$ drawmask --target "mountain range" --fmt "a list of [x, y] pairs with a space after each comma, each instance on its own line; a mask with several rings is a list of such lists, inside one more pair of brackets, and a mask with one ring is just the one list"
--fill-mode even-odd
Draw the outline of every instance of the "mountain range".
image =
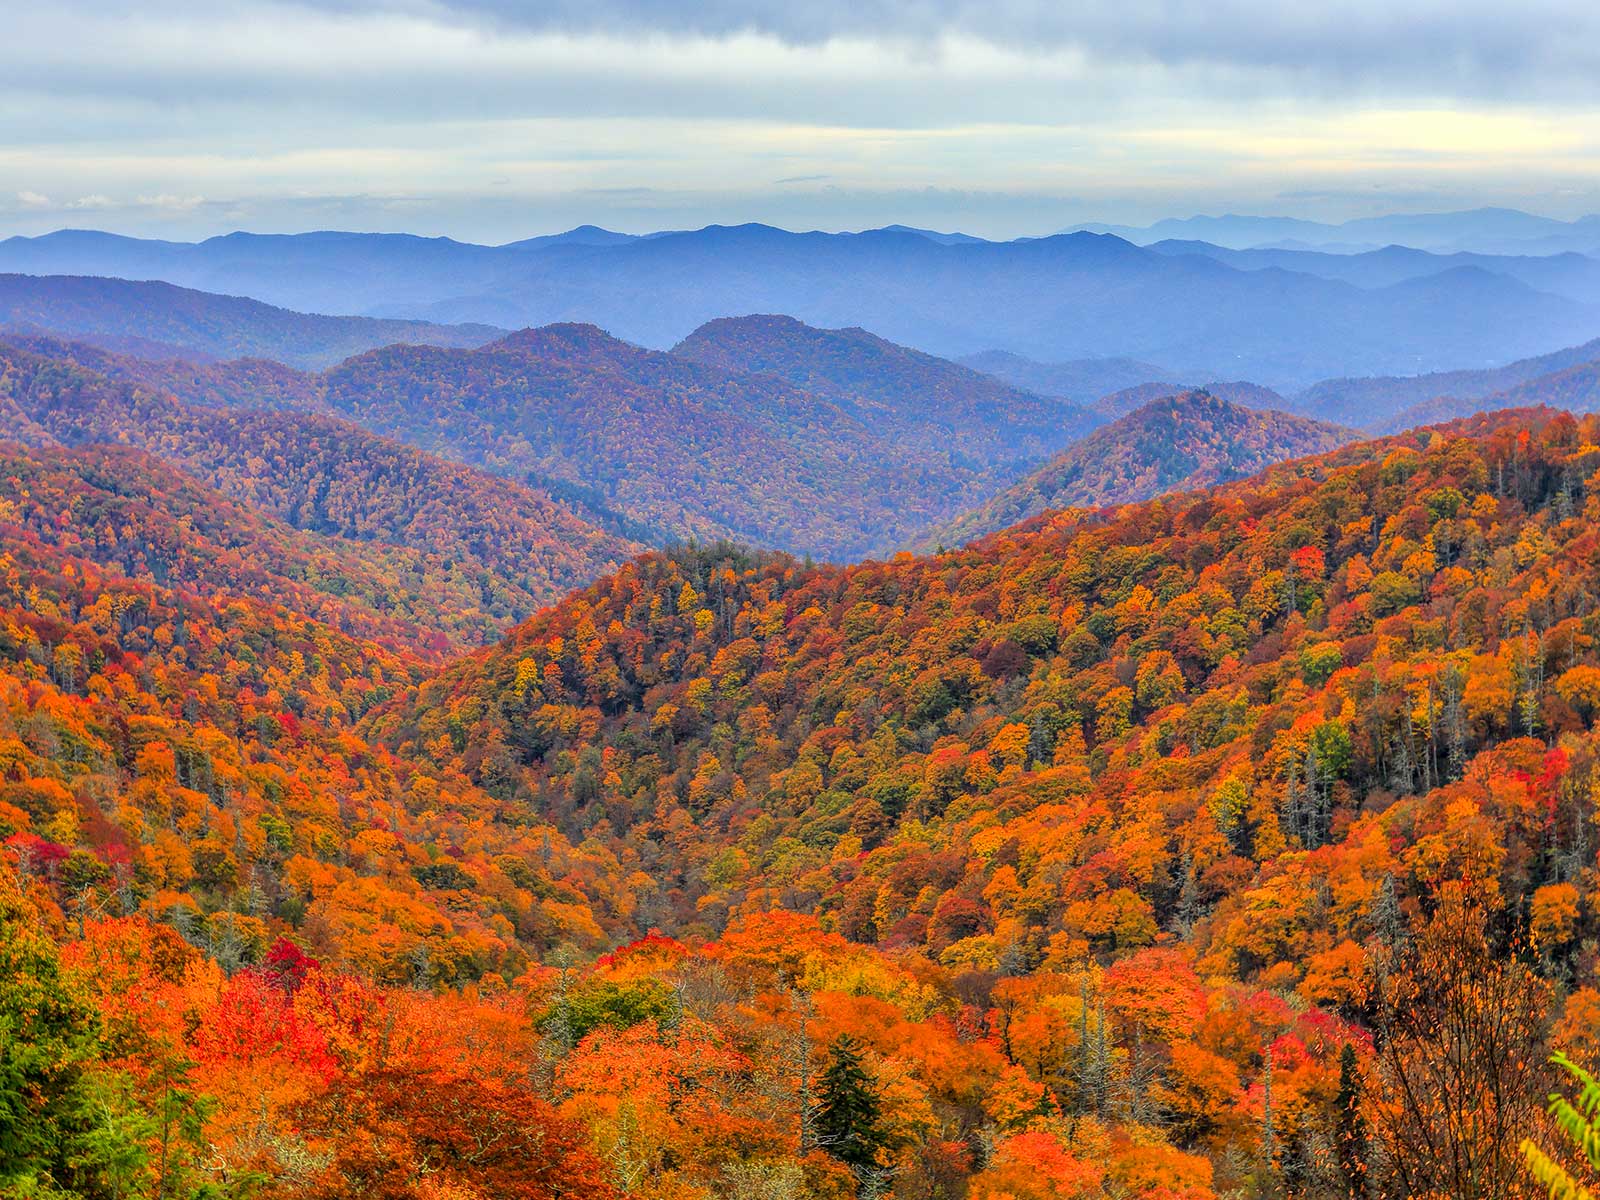
[[1230, 249], [1197, 240], [1162, 240], [1146, 247], [1155, 252], [1176, 256], [1199, 255], [1247, 271], [1282, 270], [1350, 283], [1363, 288], [1382, 288], [1462, 269], [1480, 270], [1518, 281], [1533, 289], [1589, 305], [1600, 302], [1600, 252], [1588, 255], [1572, 252], [1544, 255], [1494, 255], [1463, 252], [1435, 253], [1396, 244], [1361, 253], [1333, 253], [1310, 250], [1260, 248]]
[[1600, 214], [1565, 222], [1512, 209], [1488, 207], [1474, 210], [1425, 214], [1397, 214], [1353, 219], [1334, 224], [1292, 218], [1231, 215], [1165, 219], [1144, 227], [1093, 223], [1072, 227], [1076, 230], [1115, 234], [1142, 245], [1171, 239], [1205, 241], [1233, 249], [1261, 248], [1359, 253], [1399, 246], [1450, 254], [1459, 252], [1518, 255], [1591, 254], [1600, 250]]
[[[443, 344], [389, 343], [394, 323], [366, 318], [322, 318], [156, 283], [12, 276], [0, 282], [24, 326], [100, 337], [102, 345], [57, 346], [45, 337], [12, 342], [187, 406], [287, 410], [330, 421], [353, 458], [371, 458], [352, 436], [392, 438], [521, 487], [509, 509], [530, 505], [528, 536], [538, 545], [559, 519], [577, 522], [556, 540], [587, 547], [565, 567], [535, 569], [524, 592], [488, 603], [486, 621], [505, 620], [599, 562], [642, 544], [727, 537], [832, 558], [850, 558], [991, 528], [1051, 504], [1112, 503], [1202, 484], [1330, 444], [1303, 431], [1257, 440], [1236, 419], [1173, 423], [1145, 406], [1201, 386], [1212, 398], [1266, 414], [1280, 433], [1289, 414], [1382, 432], [1442, 421], [1483, 409], [1551, 402], [1585, 408], [1584, 367], [1600, 357], [1598, 341], [1489, 369], [1400, 377], [1327, 380], [1288, 395], [1245, 381], [1188, 384], [1156, 378], [1081, 403], [1040, 393], [1166, 372], [1149, 362], [1104, 359], [1050, 366], [1005, 353], [976, 358], [1008, 380], [897, 344], [859, 328], [821, 329], [782, 315], [709, 321], [665, 354], [630, 345], [589, 326], [552, 326], [480, 342], [496, 330], [404, 324], [398, 333]], [[339, 465], [331, 447], [311, 474], [266, 504], [282, 515], [328, 508], [307, 486]], [[167, 424], [171, 409], [74, 433], [144, 444]], [[265, 358], [214, 360], [234, 348], [316, 362], [364, 339], [387, 343], [312, 373]], [[316, 516], [323, 531], [348, 533], [375, 519], [357, 506], [345, 517]], [[47, 412], [11, 402], [20, 437], [36, 437]], [[255, 415], [251, 437], [276, 439], [296, 421]], [[1064, 454], [1079, 484], [1066, 488], [1028, 472], [1058, 470]], [[1080, 443], [1093, 428], [1143, 411], [1098, 442]], [[103, 348], [131, 340], [132, 354]], [[1172, 455], [1186, 443], [1198, 456]]]
[[1033, 382], [1043, 394], [1062, 394], [1059, 389], [1081, 380], [1139, 378], [1146, 381], [1090, 399], [1087, 408], [1105, 419], [1119, 418], [1152, 401], [1199, 388], [1248, 408], [1293, 413], [1375, 433], [1390, 433], [1495, 409], [1544, 404], [1588, 412], [1586, 394], [1580, 384], [1600, 361], [1600, 338], [1578, 345], [1488, 369], [1455, 370], [1418, 375], [1326, 379], [1301, 390], [1284, 393], [1245, 380], [1186, 384], [1167, 381], [1171, 373], [1152, 365], [1113, 360], [1090, 360], [1084, 363], [1044, 364], [1011, 355], [991, 354], [967, 359], [969, 366], [989, 365], [996, 375], [1023, 387]]
[[[669, 348], [712, 319], [754, 313], [786, 313], [817, 327], [860, 327], [894, 342], [949, 358], [997, 350], [1046, 361], [1123, 357], [1165, 364], [1182, 378], [1250, 378], [1273, 387], [1304, 386], [1324, 376], [1423, 372], [1468, 364], [1490, 366], [1591, 338], [1600, 320], [1594, 300], [1548, 292], [1483, 262], [1438, 262], [1438, 270], [1371, 287], [1297, 270], [1242, 269], [1205, 254], [1168, 254], [1106, 234], [1079, 233], [1005, 243], [931, 239], [920, 232], [880, 230], [857, 234], [791, 233], [758, 224], [637, 237], [567, 236], [492, 247], [402, 236], [328, 233], [270, 237], [240, 233], [195, 244], [152, 242], [74, 231], [0, 243], [0, 269], [38, 273], [85, 272], [143, 278], [247, 296], [304, 311], [511, 328], [562, 322], [593, 323], [644, 347]], [[1554, 286], [1566, 276], [1523, 264], [1518, 269]]]
[[[389, 491], [378, 479], [345, 480], [332, 502], [326, 480], [358, 461], [406, 481], [407, 496], [455, 486], [466, 496], [485, 494], [484, 471], [510, 482], [489, 487], [482, 510], [462, 514], [462, 525], [497, 525], [486, 513], [533, 508], [518, 519], [599, 562], [623, 544], [737, 538], [830, 558], [892, 550], [1014, 480], [1100, 423], [1100, 418], [1068, 402], [1025, 393], [978, 373], [853, 330], [816, 330], [788, 319], [750, 318], [709, 325], [673, 354], [642, 350], [587, 326], [552, 326], [515, 333], [474, 349], [395, 344], [356, 355], [319, 374], [254, 359], [219, 362], [157, 361], [44, 338], [13, 337], [16, 350], [65, 361], [67, 372], [106, 377], [73, 397], [116, 395], [110, 402], [70, 403], [13, 363], [10, 395], [21, 437], [34, 427], [73, 442], [100, 439], [164, 448], [226, 490], [219, 473], [275, 511], [341, 534], [414, 519], [366, 510], [359, 488]], [[170, 293], [157, 284], [149, 287], [150, 328], [168, 323], [160, 308]], [[473, 469], [451, 486], [438, 456]], [[532, 597], [553, 577], [538, 570]], [[390, 437], [408, 445], [404, 463]]]

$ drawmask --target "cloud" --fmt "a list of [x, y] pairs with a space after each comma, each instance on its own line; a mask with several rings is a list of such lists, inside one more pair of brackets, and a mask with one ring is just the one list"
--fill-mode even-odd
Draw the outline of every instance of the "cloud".
[[[434, 44], [447, 63], [465, 38], [490, 68], [530, 38], [576, 39], [580, 64], [587, 44], [637, 46], [667, 66], [694, 43], [717, 43], [738, 49], [733, 65], [759, 40], [811, 51], [834, 44], [870, 45], [881, 64], [894, 59], [948, 65], [950, 44], [984, 44], [1015, 55], [1102, 68], [1157, 68], [1203, 76], [1212, 87], [1240, 87], [1252, 76], [1270, 80], [1292, 97], [1307, 87], [1318, 93], [1467, 102], [1490, 98], [1588, 100], [1600, 95], [1600, 6], [1589, 0], [1403, 0], [1319, 0], [1313, 3], [1258, 0], [829, 0], [403, 0], [215, 0], [203, 8], [187, 0], [149, 0], [132, 7], [115, 0], [62, 0], [24, 9], [11, 22], [9, 41], [21, 51], [37, 39], [29, 31], [73, 28], [56, 53], [42, 43], [33, 49], [58, 60], [94, 51], [97, 31], [117, 30], [125, 40], [121, 67], [136, 72], [142, 58], [165, 57], [181, 78], [208, 70], [225, 79], [228, 66], [285, 42], [297, 46], [313, 71], [324, 50], [352, 40], [358, 53], [345, 61], [352, 85], [368, 83], [391, 51], [395, 33], [420, 32], [419, 50]], [[286, 60], [286, 79], [308, 73]], [[633, 77], [624, 71], [616, 80], [626, 93]], [[126, 72], [110, 62], [112, 79]]]
[[962, 0], [664, 3], [659, 0], [298, 0], [57, 1], [12, 13], [0, 50], [0, 173], [49, 203], [13, 206], [6, 219], [38, 229], [90, 198], [115, 221], [174, 234], [241, 226], [413, 226], [468, 237], [521, 237], [572, 217], [631, 228], [754, 219], [843, 227], [900, 221], [1003, 233], [1045, 232], [1079, 219], [1142, 220], [1177, 210], [1289, 204], [1323, 220], [1367, 213], [1389, 196], [1439, 203], [1593, 206], [1600, 179], [1600, 4], [1529, 0], [1514, 11], [1478, 0], [1339, 0], [1321, 5], [1239, 0], [1083, 0], [1073, 4]]
[[1249, 0], [914, 0], [574, 0], [309, 0], [315, 8], [344, 15], [398, 13], [456, 26], [619, 37], [683, 36], [722, 39], [755, 34], [800, 47], [852, 39], [925, 48], [953, 35], [1035, 53], [1074, 51], [1099, 58], [1182, 67], [1202, 65], [1234, 70], [1282, 72], [1351, 84], [1378, 81], [1461, 96], [1559, 86], [1592, 96], [1600, 70], [1600, 7], [1587, 0], [1529, 0], [1513, 6], [1494, 0], [1322, 0], [1314, 3]]

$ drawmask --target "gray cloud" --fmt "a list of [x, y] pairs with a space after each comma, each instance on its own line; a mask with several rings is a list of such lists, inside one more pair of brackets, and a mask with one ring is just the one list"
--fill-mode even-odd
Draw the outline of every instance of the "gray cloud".
[[1277, 208], [1329, 220], [1388, 208], [1506, 203], [1576, 215], [1600, 193], [1600, 6], [1589, 0], [1526, 0], [1518, 9], [1471, 0], [1349, 0], [1335, 5], [1287, 0], [1083, 0], [1071, 6], [1006, 0], [816, 0], [809, 4], [579, 0], [209, 0], [63, 0], [18, 8], [0, 45], [0, 233], [86, 223], [194, 234], [240, 225], [280, 228], [337, 225], [510, 238], [588, 219], [634, 229], [753, 219], [830, 228], [902, 221], [998, 234], [1047, 232], [1078, 219], [1134, 221], [1202, 209]]
[[1349, 0], [809, 0], [370, 0], [307, 0], [312, 5], [334, 13], [401, 12], [452, 23], [496, 28], [625, 36], [659, 34], [723, 38], [743, 34], [767, 35], [795, 45], [814, 45], [838, 38], [881, 40], [914, 47], [954, 33], [1030, 52], [1074, 51], [1126, 61], [1287, 73], [1347, 84], [1379, 82], [1453, 95], [1570, 89], [1593, 96], [1600, 74], [1600, 6], [1589, 0]]

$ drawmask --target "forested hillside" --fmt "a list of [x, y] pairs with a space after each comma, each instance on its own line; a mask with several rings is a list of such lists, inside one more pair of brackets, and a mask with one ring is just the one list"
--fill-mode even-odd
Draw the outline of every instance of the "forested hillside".
[[[807, 952], [785, 949], [802, 992], [845, 990], [902, 1142], [884, 1157], [913, 1179], [941, 1171], [942, 1138], [998, 1137], [972, 1184], [976, 1195], [1280, 1193], [1344, 1195], [1354, 1177], [1382, 1195], [1513, 1195], [1518, 1131], [1537, 1120], [1545, 1039], [1595, 1052], [1591, 717], [1600, 701], [1593, 639], [1595, 428], [1549, 412], [1527, 412], [1348, 450], [1216, 493], [1043, 521], [941, 557], [806, 572], [791, 561], [721, 552], [641, 561], [369, 720], [384, 742], [550, 815], [558, 826], [640, 864], [638, 912], [692, 940], [772, 927], [771, 909], [813, 915], [821, 930], [920, 964], [932, 995], [868, 973], [841, 982]], [[987, 1099], [964, 1110], [934, 1046], [867, 1031], [962, 1017], [968, 1003], [1003, 1062]], [[1472, 1039], [1447, 1092], [1425, 1092], [1460, 1042]], [[665, 982], [694, 978], [669, 960], [642, 973]], [[663, 1189], [685, 1169], [658, 1162], [650, 1176]], [[630, 1021], [631, 1037], [651, 1038], [649, 1017]]]
[[808, 391], [844, 403], [875, 429], [919, 450], [956, 455], [992, 469], [1043, 458], [1089, 432], [1100, 420], [1076, 404], [1030, 394], [957, 364], [891, 343], [859, 329], [823, 330], [784, 316], [755, 316], [712, 321], [673, 348], [674, 355], [732, 370], [775, 374]]
[[403, 648], [437, 664], [447, 653], [491, 639], [502, 623], [481, 610], [475, 590], [432, 556], [394, 546], [308, 534], [248, 509], [141, 451], [96, 445], [77, 450], [30, 450], [0, 444], [0, 513], [35, 540], [132, 580], [193, 590], [202, 595], [228, 594], [279, 605], [395, 651]]
[[153, 358], [184, 357], [205, 360], [260, 356], [303, 367], [324, 367], [362, 350], [397, 342], [422, 342], [453, 346], [478, 346], [503, 332], [485, 325], [446, 326], [417, 321], [315, 315], [272, 306], [253, 299], [195, 291], [165, 283], [90, 276], [0, 274], [0, 332], [54, 335], [101, 342], [110, 349]]
[[604, 1196], [1085, 1200], [1522, 1194], [1517, 1141], [1539, 1127], [1549, 1046], [1596, 1062], [1594, 716], [1600, 709], [1594, 419], [1529, 409], [1341, 449], [1218, 489], [1102, 511], [1051, 513], [952, 553], [833, 568], [719, 545], [640, 558], [439, 674], [421, 647], [353, 622], [378, 563], [250, 514], [130, 449], [11, 453], [0, 527], [0, 962], [0, 1014], [25, 1034], [0, 1045], [0, 1097], [19, 1132], [0, 1144], [0, 1177], [23, 1194], [451, 1198]]
[[936, 451], [907, 446], [867, 415], [768, 375], [739, 373], [628, 345], [590, 326], [554, 326], [522, 332], [472, 352], [397, 346], [353, 358], [325, 374], [323, 395], [330, 409], [370, 429], [504, 475], [573, 486], [654, 531], [659, 541], [728, 537], [829, 557], [856, 557], [893, 548], [981, 493], [982, 474], [953, 445]]
[[1406, 409], [1450, 396], [1463, 404], [1451, 415], [1462, 415], [1487, 408], [1506, 407], [1483, 402], [1548, 375], [1600, 360], [1600, 339], [1489, 369], [1444, 371], [1412, 376], [1328, 379], [1292, 397], [1292, 410], [1319, 419], [1386, 432], [1405, 427], [1393, 424]]
[[[48, 342], [51, 358], [0, 341], [0, 397], [15, 407], [22, 422], [12, 436], [35, 445], [110, 443], [140, 447], [169, 461], [245, 505], [277, 516], [300, 530], [404, 550], [378, 579], [402, 595], [420, 584], [431, 627], [445, 630], [457, 647], [491, 640], [513, 622], [620, 563], [640, 547], [588, 524], [548, 495], [381, 438], [341, 420], [304, 413], [213, 409], [182, 404], [165, 391], [116, 382], [78, 365], [75, 348]], [[139, 378], [125, 359], [106, 359], [100, 362]]]
[[[390, 438], [414, 447], [407, 473], [439, 476], [442, 457], [473, 469], [417, 489], [419, 502], [468, 506], [453, 519], [465, 530], [500, 522], [472, 498], [486, 490], [502, 494], [496, 507], [541, 508], [536, 524], [568, 527], [547, 554], [561, 555], [564, 541], [579, 564], [595, 553], [594, 528], [604, 528], [614, 544], [732, 538], [840, 560], [891, 551], [1012, 482], [1052, 449], [1067, 445], [1090, 424], [1081, 409], [1022, 394], [948, 363], [875, 341], [874, 356], [913, 365], [873, 393], [804, 390], [771, 373], [738, 371], [627, 345], [590, 326], [556, 326], [524, 331], [475, 350], [395, 345], [354, 357], [318, 375], [258, 359], [201, 364], [147, 361], [49, 338], [9, 338], [10, 351], [54, 361], [64, 370], [103, 375], [139, 397], [136, 416], [121, 397], [69, 402], [72, 440], [112, 437], [173, 455], [222, 489], [314, 527], [359, 536], [367, 518], [336, 513], [368, 502], [337, 480], [325, 505], [318, 494], [326, 480], [378, 471], [364, 486], [388, 493], [396, 471], [369, 461], [398, 453]], [[278, 450], [237, 456], [223, 447], [259, 444], [264, 437]], [[825, 370], [826, 356], [800, 341], [794, 352]], [[262, 468], [271, 460], [315, 460], [309, 478], [299, 466]], [[57, 404], [47, 388], [29, 410], [39, 417]], [[1032, 420], [1033, 432], [1013, 433], [1012, 418]], [[586, 568], [564, 586], [586, 582], [598, 572]], [[492, 569], [515, 577], [507, 560]], [[512, 482], [486, 486], [485, 474]]]
[[1271, 389], [1244, 381], [1220, 381], [1206, 384], [1202, 387], [1187, 387], [1168, 383], [1150, 382], [1099, 397], [1089, 407], [1108, 421], [1126, 416], [1155, 401], [1200, 390], [1216, 398], [1246, 408], [1280, 412], [1290, 406], [1284, 397]]
[[265, 358], [239, 358], [222, 361], [198, 361], [192, 358], [144, 357], [91, 343], [41, 335], [2, 334], [0, 340], [5, 346], [44, 357], [69, 360], [75, 365], [117, 381], [135, 384], [145, 390], [167, 394], [183, 402], [208, 407], [236, 407], [279, 410], [318, 411], [323, 408], [317, 374]]
[[1051, 509], [1104, 506], [1145, 499], [1170, 491], [1191, 490], [1248, 476], [1272, 464], [1332, 449], [1356, 438], [1355, 432], [1279, 412], [1254, 410], [1202, 390], [1164, 396], [1146, 403], [1082, 440], [980, 507], [935, 531], [928, 542], [957, 545]]

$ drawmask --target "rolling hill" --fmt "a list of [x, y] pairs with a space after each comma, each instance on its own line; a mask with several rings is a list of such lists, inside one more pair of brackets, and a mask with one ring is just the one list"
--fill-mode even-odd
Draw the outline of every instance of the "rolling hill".
[[1100, 423], [1093, 414], [1069, 402], [1047, 400], [960, 365], [892, 343], [859, 329], [821, 330], [784, 316], [751, 316], [710, 321], [672, 349], [674, 355], [730, 371], [771, 373], [801, 388], [847, 406], [870, 427], [907, 446], [929, 453], [952, 453], [987, 468], [1004, 467], [1051, 454]]
[[1273, 464], [1321, 453], [1356, 439], [1354, 431], [1278, 412], [1250, 409], [1202, 390], [1155, 399], [1100, 429], [974, 511], [942, 527], [926, 540], [928, 544], [958, 545], [1052, 509], [1096, 507], [1146, 499], [1168, 492], [1189, 491], [1249, 476]]
[[[393, 597], [372, 591], [372, 605], [435, 612], [417, 620], [448, 631], [452, 644], [476, 644], [625, 560], [641, 547], [592, 527], [548, 495], [381, 438], [339, 419], [304, 413], [213, 409], [183, 404], [167, 393], [110, 379], [81, 365], [69, 344], [33, 342], [24, 349], [0, 342], [0, 403], [12, 405], [28, 425], [9, 431], [12, 438], [35, 444], [84, 445], [106, 443], [140, 448], [173, 464], [243, 505], [274, 516], [297, 529], [351, 542], [376, 543], [390, 553], [390, 562], [372, 575], [395, 589]], [[89, 354], [98, 365], [115, 365], [106, 355]]]
[[1479, 400], [1504, 392], [1545, 375], [1600, 359], [1600, 338], [1491, 369], [1446, 371], [1413, 376], [1327, 379], [1290, 397], [1288, 410], [1357, 427], [1380, 427], [1393, 421], [1405, 409], [1446, 395], [1462, 401]]
[[453, 592], [448, 575], [419, 555], [392, 547], [319, 536], [257, 513], [141, 450], [99, 445], [72, 449], [0, 447], [0, 513], [31, 543], [90, 561], [123, 579], [206, 595], [225, 593], [298, 614], [388, 650], [438, 662], [447, 650], [473, 643], [464, 630], [483, 638], [490, 630], [472, 628], [469, 614], [440, 609], [439, 601]]
[[16, 334], [49, 334], [102, 344], [109, 349], [150, 358], [176, 357], [208, 360], [247, 357], [267, 358], [300, 367], [323, 367], [366, 349], [398, 342], [464, 346], [480, 345], [504, 332], [485, 326], [444, 327], [414, 320], [377, 320], [359, 317], [312, 315], [276, 307], [239, 296], [199, 292], [161, 282], [135, 282], [111, 277], [0, 275], [0, 331]]
[[[767, 348], [790, 354], [789, 367], [824, 391], [808, 391], [769, 371], [744, 371], [630, 345], [589, 326], [556, 326], [524, 331], [474, 349], [395, 345], [358, 355], [316, 375], [258, 359], [216, 363], [154, 362], [40, 338], [12, 339], [17, 347], [66, 357], [148, 394], [172, 396], [196, 408], [275, 409], [346, 420], [380, 435], [557, 497], [587, 521], [633, 542], [731, 538], [833, 558], [893, 550], [921, 529], [969, 508], [1087, 430], [1092, 419], [1070, 404], [1025, 394], [972, 371], [861, 334], [837, 335], [784, 323]], [[861, 357], [854, 385], [838, 357], [840, 337]], [[298, 503], [256, 495], [253, 499], [285, 513]], [[149, 431], [134, 429], [122, 435], [142, 443]]]
[[853, 557], [894, 548], [932, 514], [958, 511], [963, 498], [984, 493], [988, 476], [951, 446], [925, 451], [903, 443], [876, 416], [800, 389], [773, 375], [735, 372], [624, 343], [591, 326], [557, 325], [519, 333], [473, 351], [397, 346], [355, 357], [324, 374], [322, 396], [330, 410], [380, 433], [494, 472], [566, 488], [653, 531], [656, 540], [732, 538], [827, 557]]
[[1280, 411], [1288, 407], [1288, 403], [1282, 395], [1268, 388], [1245, 381], [1216, 381], [1200, 386], [1186, 386], [1161, 382], [1150, 382], [1099, 397], [1089, 407], [1108, 421], [1123, 417], [1156, 400], [1195, 391], [1202, 391], [1245, 408]]
[[961, 364], [1036, 394], [1059, 397], [1087, 405], [1105, 395], [1170, 377], [1174, 372], [1161, 367], [1127, 358], [1092, 358], [1056, 363], [1037, 362], [1009, 352], [991, 350], [961, 358]]
[[268, 359], [246, 358], [221, 361], [198, 361], [191, 358], [153, 357], [121, 352], [110, 346], [54, 336], [0, 333], [0, 340], [9, 347], [47, 357], [71, 360], [74, 364], [120, 382], [132, 384], [149, 391], [169, 394], [185, 403], [212, 408], [244, 408], [315, 412], [323, 410], [317, 374]]

